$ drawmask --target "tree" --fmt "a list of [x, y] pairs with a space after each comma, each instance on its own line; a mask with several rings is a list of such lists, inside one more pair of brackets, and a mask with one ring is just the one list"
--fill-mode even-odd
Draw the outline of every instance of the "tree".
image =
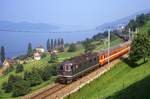
[[4, 82], [2, 85], [2, 89], [6, 92], [4, 93], [8, 93], [12, 91], [12, 84], [7, 82]]
[[82, 44], [85, 49], [85, 53], [91, 52], [95, 49], [95, 45], [91, 43], [92, 42], [88, 39], [85, 39], [87, 40], [82, 43]]
[[77, 46], [76, 45], [72, 43], [69, 47], [68, 52], [73, 52], [77, 50]]
[[10, 75], [7, 82], [4, 82], [3, 85], [2, 89], [4, 89], [6, 93], [8, 93], [12, 91], [13, 89], [13, 85], [14, 83], [19, 81], [23, 79], [19, 76]]
[[45, 81], [49, 80], [51, 78], [52, 74], [51, 70], [52, 72], [51, 66], [46, 66], [43, 70], [42, 75], [42, 79]]
[[51, 57], [50, 62], [54, 63], [57, 62], [58, 58], [56, 54], [57, 53], [51, 53]]
[[38, 69], [34, 68], [33, 68], [31, 72], [25, 72], [24, 76], [24, 80], [29, 81], [31, 85], [31, 86], [35, 86], [41, 84], [39, 83], [43, 83], [42, 82], [41, 74], [40, 74]]
[[51, 67], [51, 72], [53, 76], [56, 76], [57, 74], [57, 68], [58, 64], [53, 64]]
[[145, 23], [149, 18], [150, 17], [146, 14], [140, 14], [142, 15], [138, 15], [136, 19], [136, 20], [138, 27], [143, 26]]
[[55, 38], [54, 43], [54, 48], [58, 47], [57, 46], [57, 40]]
[[50, 49], [50, 40], [48, 38], [47, 43], [47, 51], [50, 51], [51, 47]]
[[24, 80], [20, 80], [20, 81], [14, 83], [13, 85], [13, 89], [12, 93], [14, 97], [25, 95], [28, 93], [29, 93], [30, 89], [31, 91], [30, 87], [30, 83], [29, 82]]
[[62, 37], [61, 40], [61, 45], [64, 45], [64, 41]]
[[54, 49], [54, 42], [52, 38], [51, 40], [51, 47], [50, 45], [51, 49]]
[[23, 65], [21, 64], [19, 64], [16, 68], [16, 73], [22, 72], [24, 69]]
[[137, 27], [137, 24], [136, 19], [135, 21], [134, 19], [130, 21], [128, 25], [129, 28], [133, 31], [135, 31]]
[[58, 42], [58, 46], [62, 45], [61, 44], [61, 41], [59, 37]]
[[30, 42], [28, 45], [28, 49], [27, 54], [30, 58], [31, 57], [33, 53], [32, 44]]
[[59, 50], [62, 52], [66, 51], [65, 50], [64, 41], [62, 37], [60, 41], [60, 46]]
[[4, 46], [1, 46], [0, 57], [2, 62], [4, 62], [5, 58], [5, 50]]
[[143, 33], [139, 34], [139, 32], [133, 41], [131, 45], [131, 48], [130, 57], [129, 57], [131, 61], [135, 62], [140, 59], [143, 59], [144, 64], [145, 63], [147, 58], [150, 56], [150, 35], [149, 37], [147, 33]]

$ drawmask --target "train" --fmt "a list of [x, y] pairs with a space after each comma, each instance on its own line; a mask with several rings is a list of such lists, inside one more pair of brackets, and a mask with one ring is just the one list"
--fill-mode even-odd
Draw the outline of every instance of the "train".
[[57, 81], [62, 84], [67, 84], [71, 83], [76, 80], [80, 77], [93, 70], [101, 67], [108, 63], [108, 61], [112, 61], [117, 58], [118, 58], [127, 53], [130, 51], [130, 47], [131, 41], [127, 41], [123, 43], [109, 49], [109, 55], [108, 53], [108, 49], [102, 50], [98, 53], [99, 52], [92, 52], [84, 54], [81, 55], [67, 60], [61, 63], [58, 67], [58, 77]]

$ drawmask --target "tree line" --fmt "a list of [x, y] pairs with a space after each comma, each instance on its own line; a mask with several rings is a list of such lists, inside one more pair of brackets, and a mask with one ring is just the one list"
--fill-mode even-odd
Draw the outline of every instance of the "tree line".
[[139, 15], [135, 18], [137, 19], [134, 19], [130, 20], [126, 28], [129, 28], [133, 31], [137, 30], [136, 29], [136, 28], [141, 27], [150, 19], [149, 15], [150, 16], [149, 14], [142, 14], [140, 15]]
[[[60, 38], [56, 39], [48, 39], [46, 43], [47, 51], [49, 51], [49, 52], [55, 49], [56, 49], [62, 52], [64, 51], [64, 39], [63, 38]], [[27, 56], [30, 57], [33, 55], [33, 50], [32, 45], [30, 42], [28, 45]]]
[[52, 40], [48, 39], [47, 42], [47, 50], [50, 51], [54, 49], [59, 49], [63, 51], [64, 49], [64, 39], [63, 38], [59, 38], [57, 39], [50, 39]]
[[[134, 63], [141, 59], [143, 59], [144, 64], [150, 56], [150, 28], [149, 30], [145, 32], [141, 31], [137, 32], [136, 34], [134, 33], [134, 38], [131, 44], [131, 50], [129, 56], [130, 61], [134, 62]], [[148, 14], [142, 14], [138, 16], [137, 17], [137, 18], [133, 20], [131, 20], [127, 26], [127, 27], [133, 29], [131, 30], [135, 31], [136, 28], [144, 26], [149, 19], [150, 21], [150, 15]]]

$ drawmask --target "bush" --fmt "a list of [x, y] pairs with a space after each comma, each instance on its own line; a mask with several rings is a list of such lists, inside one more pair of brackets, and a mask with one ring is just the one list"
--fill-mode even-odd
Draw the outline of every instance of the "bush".
[[31, 85], [31, 86], [35, 86], [41, 84], [42, 82], [41, 74], [40, 74], [38, 69], [34, 68], [33, 68], [31, 72], [25, 72], [24, 76], [24, 80], [29, 81]]
[[22, 64], [19, 64], [16, 68], [16, 73], [18, 73], [24, 71], [24, 68]]
[[52, 71], [51, 73], [52, 70], [50, 66], [47, 66], [43, 69], [42, 78], [45, 82], [46, 81], [50, 79], [52, 75]]
[[15, 97], [25, 95], [28, 93], [29, 93], [30, 89], [30, 83], [27, 81], [21, 80], [19, 81], [14, 83], [13, 88], [12, 94], [14, 98]]
[[75, 44], [71, 44], [69, 47], [68, 52], [75, 52], [77, 50], [77, 46]]
[[57, 74], [57, 66], [55, 66], [59, 64], [55, 64], [51, 66], [47, 66], [43, 69], [42, 76], [41, 76], [44, 81], [46, 81], [50, 79], [52, 75], [53, 76], [56, 76]]
[[4, 82], [2, 85], [2, 89], [6, 92], [4, 93], [8, 93], [12, 91], [12, 84], [7, 82]]
[[14, 82], [15, 83], [23, 79], [19, 76], [10, 75], [7, 82], [4, 82], [2, 86], [2, 89], [5, 90], [6, 93], [8, 93], [12, 91], [13, 89]]
[[58, 60], [58, 58], [56, 54], [51, 54], [51, 58], [49, 62], [50, 63], [56, 63]]
[[42, 53], [41, 58], [44, 58], [48, 55], [46, 53]]
[[51, 72], [53, 76], [56, 76], [57, 74], [57, 65], [59, 64], [54, 64], [56, 65], [51, 66]]

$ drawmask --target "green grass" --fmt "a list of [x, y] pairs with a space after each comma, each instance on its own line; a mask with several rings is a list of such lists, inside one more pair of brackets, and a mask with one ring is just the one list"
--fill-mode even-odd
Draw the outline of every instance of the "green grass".
[[[145, 64], [140, 65], [142, 66], [136, 67], [134, 68], [123, 62], [118, 63], [114, 68], [103, 75], [89, 84], [82, 88], [77, 92], [70, 95], [70, 99], [105, 99], [110, 96], [114, 96], [116, 93], [117, 92], [122, 90], [139, 81], [148, 76], [150, 76], [150, 61], [149, 61]], [[113, 99], [118, 99], [116, 98], [110, 98]], [[128, 95], [130, 94], [125, 94]], [[149, 83], [148, 81], [147, 83]], [[135, 89], [134, 91], [136, 91]], [[67, 97], [65, 98], [67, 99]]]
[[147, 21], [145, 25], [139, 28], [139, 30], [141, 33], [145, 33], [149, 31], [147, 30], [150, 30], [150, 20], [148, 21]]

